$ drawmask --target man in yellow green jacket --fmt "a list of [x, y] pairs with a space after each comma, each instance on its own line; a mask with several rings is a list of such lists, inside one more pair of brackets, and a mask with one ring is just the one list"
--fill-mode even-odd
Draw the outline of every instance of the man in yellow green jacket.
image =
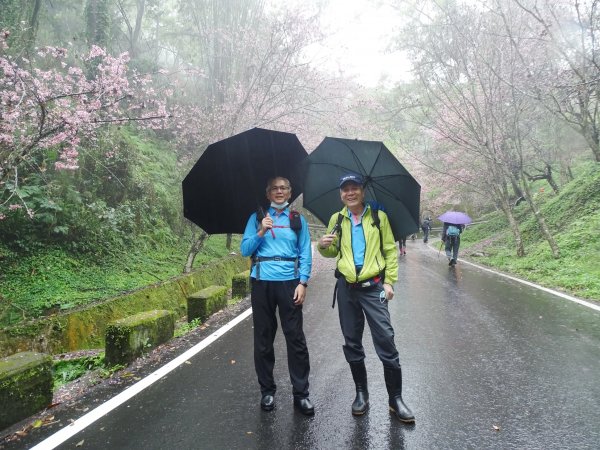
[[350, 366], [356, 389], [356, 396], [352, 406], [352, 415], [362, 415], [367, 411], [369, 399], [366, 368], [364, 362], [365, 354], [362, 342], [365, 316], [369, 324], [376, 352], [383, 364], [390, 410], [401, 422], [414, 422], [414, 416], [402, 399], [402, 375], [398, 352], [394, 342], [394, 333], [387, 304], [394, 296], [393, 284], [397, 281], [398, 266], [396, 245], [387, 215], [382, 211], [376, 211], [366, 204], [363, 179], [360, 175], [349, 173], [340, 178], [340, 195], [345, 207], [330, 218], [328, 230], [333, 230], [319, 239], [318, 250], [324, 257], [337, 257], [337, 282], [336, 287], [340, 325], [345, 341], [343, 348], [346, 359]]

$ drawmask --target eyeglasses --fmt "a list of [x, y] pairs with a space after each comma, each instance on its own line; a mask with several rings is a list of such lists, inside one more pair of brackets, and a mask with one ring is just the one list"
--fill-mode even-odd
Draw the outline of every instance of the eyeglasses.
[[271, 192], [275, 192], [280, 191], [285, 192], [290, 190], [290, 187], [288, 186], [273, 186], [269, 188], [270, 193]]

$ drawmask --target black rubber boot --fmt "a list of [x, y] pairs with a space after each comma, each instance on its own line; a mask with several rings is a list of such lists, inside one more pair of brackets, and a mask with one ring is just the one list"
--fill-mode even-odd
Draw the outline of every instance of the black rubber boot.
[[367, 385], [367, 371], [363, 360], [359, 362], [353, 362], [349, 363], [356, 388], [356, 396], [354, 401], [352, 404], [352, 415], [362, 415], [368, 410], [369, 396]]
[[410, 409], [403, 402], [401, 394], [402, 392], [402, 373], [401, 368], [394, 369], [392, 368], [384, 367], [384, 374], [386, 386], [389, 397], [389, 408], [391, 413], [399, 420], [405, 423], [411, 423], [415, 422], [414, 416]]

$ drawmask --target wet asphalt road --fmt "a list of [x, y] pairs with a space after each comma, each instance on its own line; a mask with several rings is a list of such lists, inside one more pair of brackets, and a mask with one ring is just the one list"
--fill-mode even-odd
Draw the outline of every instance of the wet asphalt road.
[[402, 425], [389, 416], [382, 367], [375, 354], [368, 329], [364, 331], [371, 404], [368, 414], [357, 418], [349, 413], [355, 390], [341, 349], [342, 341], [336, 310], [331, 310], [331, 297], [334, 280], [331, 261], [316, 263], [322, 269], [313, 275], [305, 308], [305, 330], [311, 358], [311, 397], [316, 409], [315, 417], [305, 417], [293, 410], [283, 337], [280, 329], [276, 341], [277, 408], [272, 413], [259, 410], [260, 395], [253, 370], [251, 317], [243, 322], [185, 364], [58, 447], [64, 449], [367, 449], [600, 449], [600, 312], [492, 274], [461, 262], [454, 268], [448, 267], [445, 258], [419, 241], [409, 243], [408, 255], [401, 257], [396, 298], [389, 304], [404, 373], [404, 400], [417, 416], [415, 426]]

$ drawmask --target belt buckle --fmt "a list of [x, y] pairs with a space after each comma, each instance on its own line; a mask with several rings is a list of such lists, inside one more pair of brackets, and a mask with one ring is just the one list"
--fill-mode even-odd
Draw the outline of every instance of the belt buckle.
[[372, 281], [368, 280], [364, 282], [359, 285], [364, 288], [370, 287], [371, 286], [371, 282]]
[[282, 260], [281, 257], [274, 257], [273, 260], [276, 261], [281, 261]]

